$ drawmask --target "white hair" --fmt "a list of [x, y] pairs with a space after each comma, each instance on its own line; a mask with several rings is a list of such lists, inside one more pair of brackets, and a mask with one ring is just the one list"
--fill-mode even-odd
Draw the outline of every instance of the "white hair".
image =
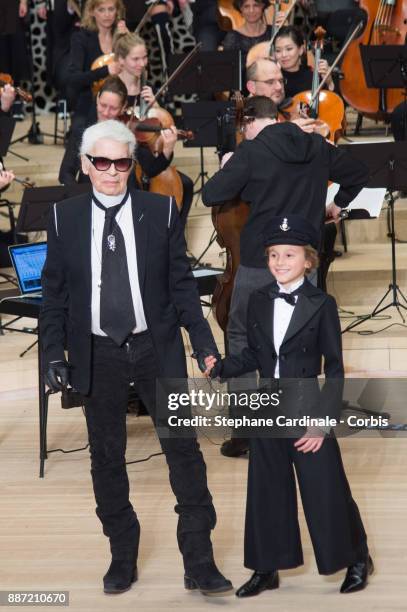
[[84, 132], [82, 138], [80, 150], [80, 155], [90, 154], [98, 140], [112, 140], [116, 142], [123, 143], [128, 146], [129, 156], [133, 156], [136, 140], [134, 135], [123, 123], [116, 120], [108, 120], [99, 122], [87, 128]]

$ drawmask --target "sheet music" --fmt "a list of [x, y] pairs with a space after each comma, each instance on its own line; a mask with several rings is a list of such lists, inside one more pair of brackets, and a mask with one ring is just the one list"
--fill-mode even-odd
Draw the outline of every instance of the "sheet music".
[[[377, 218], [380, 214], [386, 192], [386, 188], [364, 188], [352, 202], [348, 205], [347, 210], [366, 210], [371, 218]], [[333, 182], [329, 187], [328, 190], [326, 202], [326, 206], [333, 202], [335, 196], [339, 190], [340, 186]]]

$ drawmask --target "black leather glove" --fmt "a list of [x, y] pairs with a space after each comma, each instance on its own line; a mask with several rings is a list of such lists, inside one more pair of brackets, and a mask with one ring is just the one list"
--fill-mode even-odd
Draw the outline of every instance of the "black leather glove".
[[206, 348], [202, 348], [192, 354], [192, 357], [197, 359], [198, 366], [201, 372], [203, 373], [206, 371], [205, 358], [209, 356], [214, 356], [217, 360], [217, 362], [221, 360], [221, 357], [218, 351], [216, 350]]
[[68, 386], [69, 380], [69, 370], [70, 366], [68, 362], [64, 360], [49, 363], [48, 368], [44, 376], [45, 382], [46, 384], [52, 392], [56, 392], [60, 391]]

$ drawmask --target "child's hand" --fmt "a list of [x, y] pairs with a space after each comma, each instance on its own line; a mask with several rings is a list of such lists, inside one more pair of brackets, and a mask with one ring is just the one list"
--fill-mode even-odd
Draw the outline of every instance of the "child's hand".
[[306, 432], [304, 436], [297, 440], [294, 444], [298, 451], [305, 453], [310, 452], [316, 453], [321, 447], [323, 443], [324, 439], [324, 433], [320, 429], [313, 427], [309, 427]]
[[217, 360], [213, 355], [212, 355], [205, 357], [204, 361], [206, 368], [207, 369], [203, 372], [206, 377], [210, 377], [210, 373], [211, 371], [214, 367]]

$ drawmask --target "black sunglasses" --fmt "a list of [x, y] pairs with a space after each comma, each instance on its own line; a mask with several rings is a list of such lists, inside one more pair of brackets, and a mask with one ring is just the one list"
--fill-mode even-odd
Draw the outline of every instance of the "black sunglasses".
[[129, 170], [133, 163], [133, 158], [121, 158], [113, 160], [105, 157], [93, 156], [86, 154], [86, 156], [98, 171], [107, 171], [113, 163], [115, 168], [118, 172], [125, 172]]

